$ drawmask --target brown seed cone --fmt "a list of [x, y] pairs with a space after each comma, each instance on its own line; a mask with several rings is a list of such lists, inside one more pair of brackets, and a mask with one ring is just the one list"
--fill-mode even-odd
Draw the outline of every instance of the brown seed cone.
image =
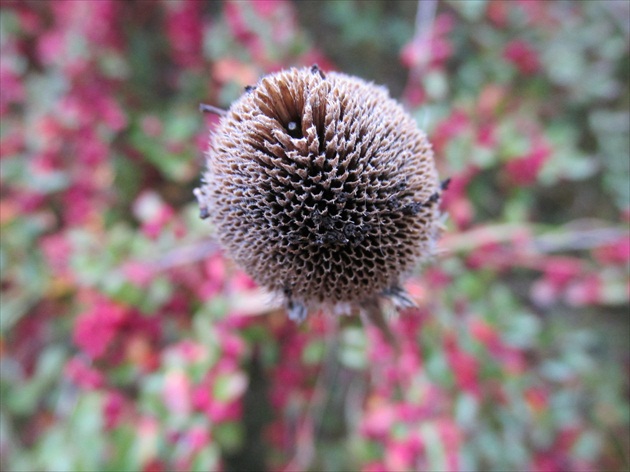
[[430, 253], [436, 236], [440, 188], [430, 143], [411, 117], [388, 94], [386, 89], [340, 73], [324, 73], [315, 67], [288, 70], [266, 76], [232, 105], [215, 131], [207, 158], [207, 169], [202, 187], [196, 191], [202, 213], [210, 216], [221, 242], [233, 257], [260, 285], [285, 295], [291, 318], [303, 319], [309, 309], [319, 306], [357, 306], [400, 293], [401, 278]]

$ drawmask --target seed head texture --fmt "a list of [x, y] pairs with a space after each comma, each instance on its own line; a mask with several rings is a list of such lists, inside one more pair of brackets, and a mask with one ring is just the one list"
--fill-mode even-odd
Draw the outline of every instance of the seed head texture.
[[430, 143], [414, 121], [397, 102], [390, 98], [386, 89], [341, 73], [325, 73], [314, 67], [286, 70], [266, 76], [233, 103], [213, 133], [202, 186], [196, 191], [202, 214], [209, 216], [223, 246], [257, 283], [284, 296], [291, 318], [304, 319], [309, 309], [320, 306], [359, 306], [400, 291], [401, 280], [423, 259], [431, 255], [434, 241], [438, 234], [438, 203], [441, 191]]

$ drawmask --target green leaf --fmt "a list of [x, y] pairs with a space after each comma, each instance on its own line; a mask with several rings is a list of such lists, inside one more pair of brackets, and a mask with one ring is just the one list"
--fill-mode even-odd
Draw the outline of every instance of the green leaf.
[[351, 369], [364, 370], [367, 364], [366, 350], [367, 340], [365, 335], [365, 331], [361, 328], [355, 327], [346, 327], [341, 334], [341, 344], [339, 348], [339, 360], [342, 365]]
[[217, 443], [221, 445], [221, 449], [226, 452], [238, 450], [241, 446], [243, 440], [244, 434], [243, 424], [234, 422], [220, 423], [213, 430], [213, 436]]
[[213, 398], [220, 402], [229, 402], [234, 400], [244, 394], [248, 384], [248, 377], [243, 373], [238, 371], [227, 374], [222, 374], [216, 377], [213, 387]]

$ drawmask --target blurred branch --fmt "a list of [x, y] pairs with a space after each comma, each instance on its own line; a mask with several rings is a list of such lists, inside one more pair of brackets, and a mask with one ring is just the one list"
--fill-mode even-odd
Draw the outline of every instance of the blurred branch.
[[614, 228], [600, 228], [568, 232], [554, 233], [540, 236], [534, 239], [533, 246], [537, 252], [546, 253], [565, 251], [593, 249], [617, 241], [623, 237], [630, 238], [630, 232], [612, 227]]
[[[530, 253], [539, 254], [592, 249], [617, 241], [623, 237], [630, 238], [630, 231], [617, 227], [593, 227], [594, 221], [576, 221], [565, 226], [563, 230], [534, 236], [535, 227], [525, 224], [501, 224], [477, 228], [461, 233], [447, 234], [440, 240], [440, 252], [447, 255], [463, 252], [469, 252], [488, 244], [503, 243], [519, 244], [519, 250]], [[219, 251], [221, 246], [215, 241], [203, 240], [173, 249], [157, 259], [152, 266], [155, 271], [164, 271], [175, 267], [202, 261]], [[251, 292], [245, 297], [233, 297], [228, 301], [232, 310], [243, 315], [253, 316], [265, 314], [283, 308], [282, 299], [260, 288]], [[584, 227], [586, 223], [591, 227]]]
[[419, 62], [414, 66], [410, 72], [411, 76], [415, 79], [419, 78], [422, 73], [431, 59], [431, 52], [432, 30], [436, 12], [437, 0], [418, 0], [418, 4], [415, 23], [415, 32], [413, 42], [417, 43], [419, 54]]
[[317, 376], [316, 383], [305, 413], [302, 424], [298, 427], [298, 431], [294, 456], [286, 468], [286, 472], [302, 471], [309, 470], [315, 457], [316, 443], [319, 438], [326, 407], [329, 399], [329, 392], [334, 391], [338, 378], [340, 366], [338, 358], [339, 338], [339, 325], [329, 317], [324, 351], [325, 355], [322, 368]]
[[[580, 227], [579, 222], [574, 222], [566, 226], [564, 230], [533, 236], [534, 230], [532, 226], [524, 224], [503, 224], [484, 226], [460, 233], [445, 234], [440, 241], [440, 249], [447, 253], [453, 253], [473, 250], [487, 244], [509, 242], [518, 239], [522, 240], [528, 248], [538, 253], [551, 253], [556, 252], [593, 249], [619, 240], [624, 237], [630, 237], [630, 231], [617, 227], [606, 227], [586, 228]], [[153, 264], [153, 270], [162, 271], [179, 266], [199, 262], [207, 258], [221, 249], [216, 241], [201, 240], [187, 245], [174, 248], [156, 260]]]
[[591, 249], [605, 245], [625, 237], [630, 237], [630, 231], [617, 227], [583, 228], [570, 229], [566, 228], [562, 230], [540, 235], [533, 235], [534, 230], [532, 226], [520, 224], [500, 224], [491, 226], [485, 226], [461, 233], [445, 235], [441, 241], [440, 247], [444, 252], [451, 253], [473, 250], [486, 244], [508, 242], [518, 239], [522, 240], [526, 248], [538, 253], [547, 253]]
[[220, 250], [219, 244], [214, 241], [202, 240], [184, 246], [176, 247], [166, 253], [155, 261], [152, 268], [157, 271], [163, 271], [174, 267], [198, 262], [203, 260]]

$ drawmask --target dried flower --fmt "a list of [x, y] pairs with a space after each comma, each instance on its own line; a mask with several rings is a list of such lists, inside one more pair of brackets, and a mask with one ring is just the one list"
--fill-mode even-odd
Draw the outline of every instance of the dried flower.
[[235, 102], [221, 119], [208, 154], [204, 184], [195, 192], [200, 204], [202, 217], [210, 216], [222, 243], [258, 284], [285, 296], [291, 319], [302, 320], [309, 310], [322, 305], [340, 310], [375, 306], [381, 296], [407, 301], [400, 286], [402, 277], [431, 252], [438, 230], [438, 203], [441, 192], [430, 143], [411, 117], [388, 94], [386, 89], [340, 73], [323, 73], [316, 65], [309, 69], [291, 69], [266, 76]]

